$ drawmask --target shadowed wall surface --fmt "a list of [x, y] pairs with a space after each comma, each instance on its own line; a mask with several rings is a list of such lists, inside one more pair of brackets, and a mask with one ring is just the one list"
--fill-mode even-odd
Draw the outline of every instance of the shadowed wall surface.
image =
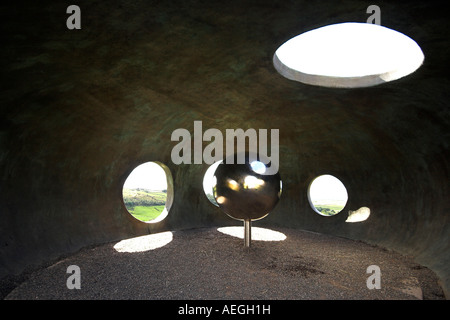
[[[272, 64], [273, 54], [280, 45], [295, 35], [328, 24], [350, 21], [365, 22], [368, 3], [361, 1], [246, 1], [170, 1], [77, 1], [81, 11], [81, 30], [67, 30], [66, 25], [68, 3], [19, 2], [1, 6], [1, 71], [2, 77], [0, 147], [0, 280], [16, 275], [29, 268], [78, 250], [83, 247], [155, 232], [198, 227], [237, 224], [208, 201], [203, 191], [202, 178], [209, 165], [174, 165], [170, 154], [176, 143], [171, 141], [171, 133], [179, 127], [193, 132], [194, 120], [202, 120], [203, 129], [276, 129], [280, 130], [280, 173], [283, 183], [283, 193], [275, 209], [257, 225], [290, 227], [355, 239], [389, 248], [414, 257], [417, 262], [431, 268], [440, 278], [447, 297], [450, 285], [449, 210], [449, 81], [445, 69], [449, 61], [448, 18], [445, 10], [431, 2], [412, 2], [405, 5], [380, 2], [382, 25], [407, 34], [420, 45], [425, 55], [424, 66], [408, 77], [374, 87], [355, 89], [332, 89], [309, 86], [287, 80], [278, 74]], [[158, 161], [170, 168], [173, 178], [173, 203], [167, 218], [155, 225], [134, 220], [122, 203], [122, 186], [129, 173], [138, 165], [147, 161]], [[345, 184], [349, 197], [345, 210], [333, 217], [321, 217], [310, 208], [306, 192], [310, 181], [320, 174], [333, 174]], [[346, 223], [347, 212], [364, 206], [371, 209], [370, 219], [359, 223]]]

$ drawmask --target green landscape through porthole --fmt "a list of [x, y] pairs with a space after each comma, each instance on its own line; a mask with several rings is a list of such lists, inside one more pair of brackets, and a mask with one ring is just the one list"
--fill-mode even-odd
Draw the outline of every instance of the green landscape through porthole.
[[146, 162], [135, 168], [130, 174], [124, 183], [122, 192], [124, 205], [130, 214], [135, 218], [144, 222], [156, 222], [162, 220], [167, 214], [167, 210], [166, 206], [167, 200], [167, 176], [165, 171], [160, 164], [153, 162]]
[[346, 204], [348, 199], [347, 191], [343, 183], [335, 177], [331, 175], [321, 175], [313, 180], [309, 186], [308, 191], [308, 199], [313, 210], [317, 213], [324, 216], [332, 216], [342, 211]]

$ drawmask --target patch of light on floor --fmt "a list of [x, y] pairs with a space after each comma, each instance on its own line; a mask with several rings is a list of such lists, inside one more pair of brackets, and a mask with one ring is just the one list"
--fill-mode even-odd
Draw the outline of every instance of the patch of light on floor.
[[[280, 232], [269, 229], [257, 227], [251, 227], [251, 236], [252, 240], [259, 241], [282, 241], [286, 239], [286, 235]], [[234, 226], [236, 227], [221, 227], [217, 229], [221, 233], [242, 239], [244, 239], [244, 227]]]
[[349, 215], [347, 219], [346, 218], [346, 222], [359, 222], [364, 221], [368, 219], [370, 215], [370, 209], [366, 207], [362, 207], [355, 211], [349, 211]]
[[127, 239], [121, 241], [114, 245], [114, 249], [119, 252], [126, 252], [130, 253], [137, 252], [143, 252], [160, 248], [170, 243], [173, 239], [173, 233], [169, 231], [166, 232], [158, 233]]

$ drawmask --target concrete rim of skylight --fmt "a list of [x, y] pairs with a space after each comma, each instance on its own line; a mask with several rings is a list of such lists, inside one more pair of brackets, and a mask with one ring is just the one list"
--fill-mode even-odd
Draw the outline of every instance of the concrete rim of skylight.
[[291, 80], [307, 84], [326, 87], [347, 88], [368, 87], [399, 79], [412, 73], [420, 67], [424, 60], [424, 55], [418, 44], [407, 36], [397, 31], [379, 25], [366, 23], [347, 22], [325, 26], [301, 34], [287, 41], [278, 48], [273, 57], [273, 63], [276, 70], [283, 76]]

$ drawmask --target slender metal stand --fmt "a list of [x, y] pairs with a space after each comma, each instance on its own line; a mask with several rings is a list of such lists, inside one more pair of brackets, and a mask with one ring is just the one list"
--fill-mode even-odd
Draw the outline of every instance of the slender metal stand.
[[249, 219], [245, 220], [244, 221], [244, 246], [248, 248], [251, 244], [251, 220]]

